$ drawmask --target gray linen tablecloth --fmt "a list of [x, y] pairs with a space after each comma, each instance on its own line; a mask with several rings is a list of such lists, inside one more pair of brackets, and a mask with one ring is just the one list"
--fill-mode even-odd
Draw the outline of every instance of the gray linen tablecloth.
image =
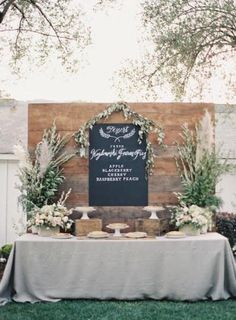
[[195, 300], [210, 299], [214, 300], [225, 299], [236, 295], [236, 266], [230, 247], [226, 238], [216, 233], [208, 233], [210, 234], [180, 239], [168, 239], [164, 237], [153, 239], [125, 240], [79, 240], [75, 238], [64, 240], [45, 238], [34, 235], [27, 234], [17, 239], [9, 259], [5, 273], [0, 285], [0, 302], [3, 304], [12, 299], [17, 302], [56, 301], [63, 299], [146, 299]]

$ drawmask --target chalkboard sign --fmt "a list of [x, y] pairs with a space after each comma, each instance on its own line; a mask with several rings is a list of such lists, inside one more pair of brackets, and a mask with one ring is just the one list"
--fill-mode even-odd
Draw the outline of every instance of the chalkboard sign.
[[148, 182], [145, 174], [146, 152], [146, 143], [145, 138], [140, 145], [138, 142], [138, 127], [132, 124], [95, 124], [90, 132], [89, 165], [89, 205], [94, 206], [145, 206], [148, 202]]

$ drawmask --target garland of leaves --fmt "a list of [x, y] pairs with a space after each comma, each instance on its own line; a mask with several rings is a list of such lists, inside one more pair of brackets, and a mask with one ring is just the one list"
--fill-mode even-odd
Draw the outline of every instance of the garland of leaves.
[[143, 139], [146, 139], [146, 143], [147, 145], [146, 149], [147, 155], [145, 168], [147, 176], [152, 174], [152, 169], [154, 166], [154, 153], [152, 145], [148, 138], [150, 132], [155, 132], [158, 144], [163, 146], [164, 134], [163, 128], [158, 124], [152, 120], [146, 118], [131, 109], [126, 103], [122, 102], [117, 102], [119, 103], [114, 103], [108, 106], [104, 111], [99, 113], [88, 121], [74, 134], [74, 138], [79, 147], [79, 152], [80, 157], [88, 157], [89, 137], [89, 130], [91, 130], [95, 124], [104, 119], [108, 119], [114, 112], [122, 112], [125, 120], [132, 119], [132, 123], [140, 128], [138, 132], [139, 137], [137, 142], [141, 143]]

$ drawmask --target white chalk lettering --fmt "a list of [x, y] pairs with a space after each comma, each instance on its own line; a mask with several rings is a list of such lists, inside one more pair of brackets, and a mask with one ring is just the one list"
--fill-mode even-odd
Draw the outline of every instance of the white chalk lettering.
[[113, 149], [110, 151], [105, 151], [105, 149], [92, 149], [90, 153], [90, 160], [91, 160], [95, 159], [96, 161], [103, 157], [108, 158], [114, 158], [114, 157], [118, 160], [119, 160], [124, 157], [124, 158], [127, 157], [131, 158], [133, 160], [137, 160], [135, 159], [140, 158], [144, 160], [146, 159], [146, 151], [144, 151], [141, 149], [137, 149], [133, 151], [127, 151], [127, 149], [123, 148], [119, 149]]
[[113, 126], [107, 126], [106, 129], [107, 133], [112, 134], [119, 135], [120, 133], [124, 134], [128, 132], [129, 128], [129, 126], [121, 127], [120, 128]]

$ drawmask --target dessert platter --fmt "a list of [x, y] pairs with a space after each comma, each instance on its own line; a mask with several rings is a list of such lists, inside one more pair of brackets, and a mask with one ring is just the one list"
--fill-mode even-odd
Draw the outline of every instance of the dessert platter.
[[183, 233], [184, 232], [179, 231], [172, 231], [168, 232], [165, 236], [167, 238], [174, 239], [183, 238], [187, 236]]
[[108, 238], [109, 237], [109, 233], [101, 231], [93, 231], [89, 233], [88, 233], [87, 237], [89, 238], [96, 239]]
[[90, 213], [96, 210], [94, 207], [86, 206], [79, 206], [81, 207], [77, 207], [73, 210], [75, 210], [82, 213], [81, 221], [82, 220], [86, 220], [90, 219], [88, 215], [88, 213]]
[[125, 237], [133, 239], [145, 238], [147, 237], [147, 233], [145, 232], [128, 232], [130, 233], [126, 233], [125, 236]]
[[124, 229], [129, 228], [129, 225], [128, 225], [124, 223], [113, 223], [106, 226], [106, 227], [110, 229], [115, 230], [115, 231], [113, 235], [115, 237], [120, 237], [122, 236], [120, 231]]
[[143, 210], [148, 212], [151, 213], [151, 214], [149, 218], [150, 219], [160, 220], [159, 219], [158, 215], [157, 217], [157, 212], [163, 210], [163, 207], [159, 206], [147, 206], [143, 208]]

